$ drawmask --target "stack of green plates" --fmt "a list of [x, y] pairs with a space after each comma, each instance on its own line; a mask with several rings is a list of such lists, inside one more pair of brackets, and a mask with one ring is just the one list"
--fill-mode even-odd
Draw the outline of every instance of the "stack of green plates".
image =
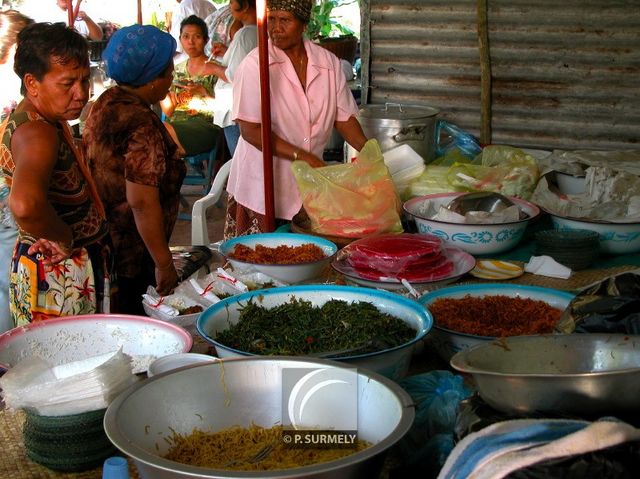
[[580, 229], [574, 230], [546, 230], [535, 233], [536, 246], [535, 255], [548, 255], [558, 262], [574, 270], [579, 270], [587, 268], [591, 264], [599, 254], [600, 250], [599, 234], [593, 231]]
[[54, 470], [69, 472], [81, 471], [90, 469], [100, 466], [106, 458], [113, 455], [116, 450], [105, 434], [103, 426], [103, 420], [106, 409], [72, 415], [58, 416], [43, 416], [29, 410], [25, 410], [26, 416], [23, 432], [25, 447], [28, 457], [35, 462]]

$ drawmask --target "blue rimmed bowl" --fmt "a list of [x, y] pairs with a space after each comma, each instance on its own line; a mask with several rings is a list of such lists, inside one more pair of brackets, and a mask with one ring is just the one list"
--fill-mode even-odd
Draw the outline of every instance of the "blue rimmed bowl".
[[[328, 267], [338, 248], [336, 244], [326, 239], [311, 235], [291, 233], [265, 233], [240, 236], [223, 242], [219, 248], [219, 252], [223, 255], [236, 271], [243, 272], [260, 272], [280, 281], [291, 284], [307, 281], [319, 277]], [[237, 245], [243, 245], [254, 249], [258, 245], [273, 248], [280, 246], [298, 247], [307, 244], [313, 244], [319, 247], [325, 254], [324, 258], [317, 261], [293, 264], [266, 264], [241, 261], [230, 257]]]
[[[466, 296], [479, 297], [502, 295], [500, 296], [527, 298], [543, 301], [553, 307], [564, 311], [575, 295], [565, 291], [542, 287], [499, 283], [484, 283], [482, 284], [470, 284], [447, 287], [424, 294], [418, 299], [419, 303], [429, 310], [429, 305], [439, 299], [449, 298], [454, 299], [460, 299]], [[434, 323], [433, 327], [429, 335], [429, 343], [433, 348], [445, 361], [449, 361], [453, 355], [462, 350], [479, 345], [489, 343], [497, 338], [490, 336], [483, 336], [464, 333], [441, 327]]]
[[635, 253], [640, 251], [640, 222], [630, 223], [614, 223], [583, 219], [564, 217], [550, 213], [555, 230], [563, 231], [582, 230], [589, 230], [598, 233], [600, 241], [600, 251], [609, 254], [626, 254]]
[[272, 308], [289, 302], [294, 298], [308, 301], [315, 306], [321, 306], [332, 299], [343, 300], [347, 302], [367, 302], [373, 304], [380, 311], [391, 315], [403, 321], [415, 330], [415, 336], [409, 341], [396, 347], [370, 353], [339, 357], [335, 359], [350, 365], [369, 369], [392, 379], [399, 379], [407, 373], [414, 345], [430, 331], [433, 322], [431, 315], [423, 306], [414, 301], [390, 292], [366, 288], [334, 285], [302, 285], [253, 291], [227, 298], [212, 306], [202, 313], [197, 322], [198, 333], [207, 341], [215, 346], [218, 356], [222, 358], [250, 356], [254, 354], [232, 348], [217, 341], [217, 335], [239, 321], [241, 308], [252, 300], [266, 308]]
[[414, 218], [418, 232], [437, 236], [450, 245], [454, 246], [474, 255], [498, 254], [514, 248], [520, 241], [529, 222], [540, 215], [540, 210], [536, 205], [515, 197], [508, 197], [528, 216], [524, 219], [511, 222], [491, 224], [472, 224], [458, 223], [429, 219], [426, 213], [428, 205], [433, 205], [437, 211], [442, 206], [446, 206], [454, 199], [467, 193], [454, 192], [426, 195], [410, 199], [403, 204], [404, 211]]

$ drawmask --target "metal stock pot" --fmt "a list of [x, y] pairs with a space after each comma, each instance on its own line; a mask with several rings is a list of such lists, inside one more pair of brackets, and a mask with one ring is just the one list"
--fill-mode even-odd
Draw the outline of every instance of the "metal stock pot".
[[367, 138], [376, 138], [381, 146], [382, 153], [404, 144], [411, 146], [426, 162], [433, 161], [435, 153], [435, 132], [436, 120], [439, 110], [430, 106], [408, 105], [393, 103], [386, 103], [382, 105], [372, 104], [360, 108], [359, 121]]

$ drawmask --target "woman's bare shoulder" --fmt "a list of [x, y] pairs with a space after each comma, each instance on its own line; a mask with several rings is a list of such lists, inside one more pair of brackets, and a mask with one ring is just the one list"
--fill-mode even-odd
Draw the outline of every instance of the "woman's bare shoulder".
[[36, 120], [32, 121], [27, 121], [19, 125], [12, 134], [11, 141], [11, 146], [13, 157], [32, 156], [41, 156], [43, 153], [50, 152], [56, 153], [59, 143], [58, 136], [56, 127], [50, 123], [44, 120]]

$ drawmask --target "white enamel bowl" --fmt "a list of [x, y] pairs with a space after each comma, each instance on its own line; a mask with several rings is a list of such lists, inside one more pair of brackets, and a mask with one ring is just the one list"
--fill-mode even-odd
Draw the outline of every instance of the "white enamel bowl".
[[115, 351], [122, 347], [124, 353], [132, 356], [134, 373], [145, 372], [150, 363], [157, 358], [170, 354], [190, 351], [192, 344], [192, 338], [184, 329], [163, 321], [146, 317], [126, 315], [95, 314], [93, 315], [71, 316], [45, 320], [12, 329], [0, 335], [0, 367], [10, 368], [26, 357], [36, 355], [57, 365]]
[[574, 230], [578, 229], [595, 231], [599, 234], [600, 240], [600, 251], [609, 254], [626, 254], [635, 253], [640, 251], [640, 223], [609, 223], [564, 217], [553, 214], [551, 214], [553, 225], [556, 230]]
[[161, 357], [153, 361], [149, 366], [147, 373], [148, 377], [149, 377], [190, 365], [203, 363], [214, 362], [218, 360], [216, 357], [204, 354], [186, 352], [188, 353], [176, 353]]
[[[447, 298], [460, 299], [466, 296], [480, 297], [498, 295], [513, 297], [528, 298], [543, 301], [553, 307], [564, 310], [575, 296], [568, 292], [547, 288], [533, 286], [498, 283], [485, 283], [483, 284], [472, 284], [447, 287], [424, 294], [417, 301], [428, 309], [430, 304], [438, 299]], [[475, 346], [495, 341], [495, 337], [467, 334], [440, 327], [435, 324], [428, 337], [429, 342], [434, 349], [445, 361], [449, 361], [453, 355], [459, 351]]]
[[[335, 243], [317, 236], [292, 233], [265, 233], [237, 237], [226, 241], [221, 244], [219, 250], [226, 258], [236, 271], [247, 272], [258, 271], [278, 280], [289, 284], [298, 283], [316, 278], [322, 274], [327, 268], [338, 249]], [[273, 248], [283, 245], [295, 247], [307, 244], [315, 244], [323, 250], [325, 257], [317, 261], [297, 264], [260, 264], [236, 260], [229, 256], [233, 251], [235, 246], [241, 244], [253, 248], [257, 245]]]
[[556, 171], [555, 176], [559, 191], [563, 194], [568, 195], [568, 194], [575, 195], [584, 193], [586, 188], [586, 183], [585, 176], [575, 176], [564, 172]]
[[475, 255], [498, 254], [514, 248], [520, 241], [529, 222], [540, 215], [540, 209], [534, 204], [515, 197], [509, 197], [528, 217], [522, 220], [498, 224], [473, 224], [455, 223], [429, 219], [424, 214], [426, 204], [434, 204], [437, 210], [440, 206], [446, 206], [455, 198], [464, 194], [455, 192], [427, 195], [414, 198], [404, 203], [404, 209], [415, 221], [419, 233], [432, 234], [442, 239], [446, 243]]
[[320, 306], [332, 299], [343, 300], [347, 302], [370, 302], [382, 312], [399, 318], [415, 330], [415, 336], [409, 341], [396, 347], [376, 352], [340, 357], [335, 360], [354, 366], [364, 367], [390, 378], [395, 379], [403, 377], [408, 370], [414, 345], [424, 337], [431, 328], [432, 320], [430, 313], [418, 303], [391, 292], [360, 287], [329, 285], [303, 285], [253, 291], [225, 299], [205, 310], [197, 321], [197, 330], [204, 339], [215, 346], [217, 354], [220, 358], [256, 356], [219, 343], [216, 339], [217, 334], [238, 322], [241, 308], [251, 299], [267, 309], [289, 302], [294, 298], [309, 301], [315, 306]]

